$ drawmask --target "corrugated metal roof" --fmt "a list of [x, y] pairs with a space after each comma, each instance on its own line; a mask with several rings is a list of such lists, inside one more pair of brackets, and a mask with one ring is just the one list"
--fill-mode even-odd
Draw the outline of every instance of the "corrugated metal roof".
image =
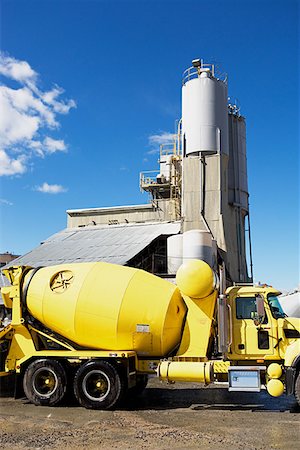
[[28, 265], [33, 267], [53, 265], [65, 263], [102, 261], [124, 265], [153, 241], [158, 237], [162, 235], [172, 235], [180, 232], [180, 222], [165, 223], [133, 224], [124, 225], [96, 226], [90, 226], [82, 228], [77, 228], [65, 229], [58, 233], [50, 237], [39, 246], [28, 253], [14, 260], [12, 265]]

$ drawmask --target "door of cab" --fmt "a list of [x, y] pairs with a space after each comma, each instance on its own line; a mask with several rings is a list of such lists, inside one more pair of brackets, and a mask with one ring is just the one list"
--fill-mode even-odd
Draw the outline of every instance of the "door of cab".
[[232, 330], [233, 334], [232, 339], [232, 353], [238, 355], [238, 357], [244, 359], [261, 358], [267, 356], [275, 356], [278, 340], [276, 321], [272, 316], [269, 307], [265, 302], [265, 318], [261, 324], [256, 325], [253, 319], [257, 311], [255, 294], [249, 294], [239, 295], [232, 299]]

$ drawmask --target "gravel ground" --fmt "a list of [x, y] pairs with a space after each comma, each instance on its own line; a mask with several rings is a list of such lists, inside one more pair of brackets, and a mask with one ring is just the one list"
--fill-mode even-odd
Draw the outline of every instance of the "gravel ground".
[[38, 407], [28, 403], [26, 399], [13, 399], [8, 391], [2, 388], [0, 399], [0, 449], [132, 449], [208, 449], [258, 449], [300, 449], [300, 411], [293, 397], [272, 398], [264, 391], [258, 394], [244, 393], [230, 393], [224, 388], [214, 386], [206, 388], [201, 385], [180, 383], [173, 385], [162, 384], [156, 379], [151, 379], [146, 390], [140, 397], [127, 406], [115, 411], [99, 411], [87, 410], [71, 403], [58, 407]]

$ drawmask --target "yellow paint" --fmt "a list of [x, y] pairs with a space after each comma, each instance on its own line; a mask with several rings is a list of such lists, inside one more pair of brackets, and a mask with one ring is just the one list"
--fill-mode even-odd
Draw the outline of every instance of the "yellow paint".
[[1, 292], [3, 300], [5, 307], [11, 309], [12, 307], [12, 296], [13, 298], [12, 291], [12, 287], [7, 286], [5, 287], [1, 287]]
[[164, 361], [159, 365], [158, 372], [159, 377], [162, 381], [175, 382], [181, 381], [184, 382], [199, 382], [207, 384], [211, 382], [212, 378], [213, 370], [213, 364], [210, 362], [184, 362]]
[[178, 288], [170, 283], [141, 270], [105, 263], [79, 263], [41, 268], [34, 276], [29, 285], [27, 297], [27, 305], [30, 312], [34, 317], [54, 331], [79, 345], [91, 348], [109, 350], [117, 350], [124, 349], [135, 350], [138, 354], [148, 356], [166, 356], [180, 341], [182, 330], [182, 324], [186, 309]]
[[213, 272], [209, 265], [205, 262], [200, 260], [190, 260], [183, 263], [178, 270], [176, 276], [176, 282], [180, 290], [183, 294], [192, 298], [205, 298], [213, 292], [215, 288], [215, 277]]
[[267, 389], [268, 393], [272, 396], [277, 397], [282, 395], [284, 391], [284, 386], [282, 382], [280, 380], [276, 379], [271, 379], [267, 384]]
[[188, 311], [184, 328], [184, 330], [180, 346], [176, 356], [184, 357], [206, 357], [208, 348], [209, 340], [211, 333], [212, 320], [214, 316], [215, 305], [217, 297], [217, 293], [215, 292], [211, 294], [211, 295], [204, 299], [194, 299], [184, 296], [184, 298]]
[[300, 339], [296, 339], [298, 340], [295, 340], [286, 347], [285, 354], [285, 361], [284, 363], [286, 367], [292, 366], [293, 363], [296, 357], [300, 355]]
[[[15, 266], [10, 269], [3, 270], [4, 275], [8, 278], [12, 285], [12, 286], [4, 288], [4, 296], [3, 296], [5, 304], [8, 308], [12, 308], [12, 320], [11, 325], [17, 327], [23, 322], [21, 308], [20, 291], [20, 287], [21, 279], [23, 275], [24, 271], [24, 267], [20, 266]], [[2, 288], [1, 291], [2, 294]]]
[[5, 369], [8, 371], [16, 369], [17, 362], [22, 358], [30, 356], [35, 352], [35, 348], [30, 334], [26, 327], [20, 324], [17, 328], [12, 338], [7, 358], [6, 359], [6, 365]]
[[300, 355], [300, 338], [286, 338], [284, 330], [295, 330], [300, 332], [300, 318], [286, 317], [286, 318], [278, 320], [278, 331], [280, 340], [279, 345], [279, 352], [282, 359], [285, 359], [285, 366], [289, 366], [292, 365], [293, 361], [296, 357]]
[[[233, 334], [232, 338], [231, 352], [229, 356], [231, 360], [251, 360], [255, 359], [266, 360], [280, 360], [278, 344], [278, 327], [277, 320], [272, 316], [269, 305], [267, 301], [267, 292], [278, 292], [273, 289], [264, 289], [251, 286], [249, 287], [237, 287], [228, 289], [229, 297], [229, 305], [231, 306], [232, 316], [232, 328]], [[244, 319], [238, 319], [236, 316], [236, 298], [250, 297], [255, 298], [255, 294], [260, 294], [264, 296], [265, 300], [265, 311], [268, 322], [256, 326], [252, 318]], [[269, 343], [269, 348], [265, 349], [259, 348], [258, 341], [258, 334], [259, 330], [264, 330], [268, 333]]]
[[156, 372], [157, 367], [160, 361], [159, 360], [155, 360], [147, 359], [148, 360], [141, 359], [137, 359], [136, 364], [136, 368], [138, 372], [144, 373], [155, 374]]
[[282, 369], [280, 365], [276, 363], [273, 363], [268, 366], [267, 373], [270, 378], [278, 379], [279, 378], [282, 376]]
[[230, 365], [230, 361], [223, 361], [218, 360], [214, 361], [214, 373], [228, 373], [228, 368]]

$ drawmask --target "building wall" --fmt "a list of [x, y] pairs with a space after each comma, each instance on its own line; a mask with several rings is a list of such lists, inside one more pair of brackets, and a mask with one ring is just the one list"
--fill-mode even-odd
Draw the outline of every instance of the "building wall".
[[2, 267], [4, 266], [15, 259], [19, 257], [19, 255], [15, 255], [8, 252], [1, 254], [0, 255], [0, 267]]
[[99, 208], [83, 210], [77, 210], [67, 211], [67, 228], [82, 227], [92, 225], [109, 225], [131, 223], [141, 223], [161, 221], [169, 221], [169, 200], [161, 200], [159, 204], [139, 205], [132, 207], [123, 206], [116, 208]]

